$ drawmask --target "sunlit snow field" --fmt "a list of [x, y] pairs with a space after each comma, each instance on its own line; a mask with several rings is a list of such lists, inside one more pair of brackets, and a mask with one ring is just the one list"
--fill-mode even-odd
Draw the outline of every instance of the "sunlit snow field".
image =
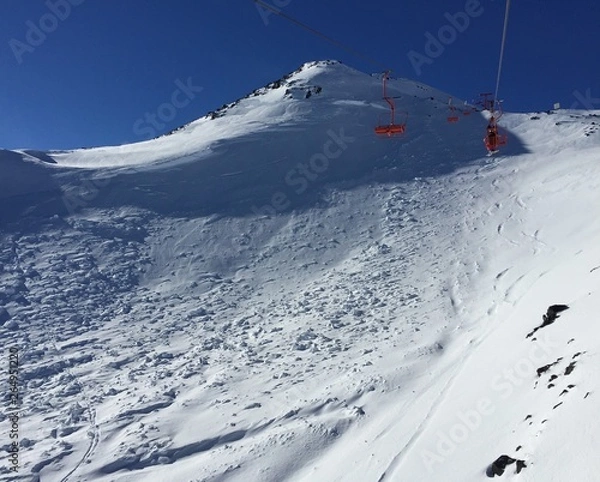
[[[483, 482], [490, 464], [503, 453], [526, 464], [518, 476], [512, 463], [499, 481], [595, 482], [600, 472], [598, 428], [600, 313], [600, 111], [560, 111], [502, 116], [510, 142], [497, 156], [486, 157], [482, 139], [487, 119], [475, 111], [453, 124], [446, 122], [448, 95], [410, 80], [394, 79], [389, 83], [400, 111], [408, 113], [406, 132], [401, 138], [376, 138], [372, 127], [390, 113], [381, 97], [381, 80], [333, 62], [311, 63], [272, 85], [164, 137], [132, 145], [61, 152], [0, 151], [0, 336], [6, 374], [9, 348], [19, 348], [19, 473], [13, 478], [9, 456], [11, 421], [5, 410], [0, 416], [0, 480], [62, 481]], [[528, 337], [554, 303], [569, 306], [554, 321]]]

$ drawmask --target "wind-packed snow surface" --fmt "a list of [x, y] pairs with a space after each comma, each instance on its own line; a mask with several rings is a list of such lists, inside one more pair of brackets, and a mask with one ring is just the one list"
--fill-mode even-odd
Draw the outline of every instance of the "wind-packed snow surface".
[[490, 465], [503, 454], [511, 459], [499, 481], [599, 481], [600, 295], [600, 113], [587, 110], [505, 115], [500, 122], [509, 133], [509, 144], [498, 156], [486, 158], [482, 140], [486, 119], [476, 111], [448, 124], [447, 95], [416, 82], [394, 79], [388, 86], [408, 127], [402, 138], [375, 138], [373, 126], [390, 118], [379, 80], [334, 62], [316, 62], [169, 135], [139, 144], [62, 152], [0, 151], [0, 323], [3, 409], [9, 408], [8, 349], [19, 349], [18, 473], [11, 472], [11, 420], [5, 409], [0, 416], [1, 479], [54, 481], [482, 482], [498, 468]]

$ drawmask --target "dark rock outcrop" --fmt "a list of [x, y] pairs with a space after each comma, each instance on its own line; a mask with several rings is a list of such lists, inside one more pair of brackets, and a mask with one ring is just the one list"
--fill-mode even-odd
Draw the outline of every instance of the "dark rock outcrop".
[[535, 334], [538, 330], [547, 326], [553, 323], [559, 317], [559, 313], [568, 309], [569, 307], [568, 305], [560, 304], [556, 304], [548, 307], [547, 311], [542, 317], [543, 323], [527, 335], [526, 338], [529, 338]]
[[486, 473], [487, 476], [492, 478], [496, 476], [502, 476], [505, 471], [507, 466], [516, 463], [516, 474], [520, 473], [522, 469], [526, 467], [524, 460], [515, 459], [507, 455], [501, 455], [487, 468]]

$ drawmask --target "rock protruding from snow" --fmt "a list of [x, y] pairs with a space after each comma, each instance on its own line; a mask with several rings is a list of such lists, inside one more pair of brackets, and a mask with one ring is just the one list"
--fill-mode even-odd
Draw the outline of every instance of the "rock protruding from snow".
[[570, 306], [561, 304], [556, 304], [548, 307], [547, 312], [542, 317], [543, 323], [527, 335], [527, 339], [532, 336], [539, 330], [553, 323], [559, 317], [559, 313], [568, 309]]
[[502, 476], [505, 471], [507, 466], [516, 463], [516, 474], [520, 473], [522, 469], [526, 467], [525, 461], [521, 460], [515, 459], [507, 455], [501, 455], [489, 466], [486, 472], [488, 477]]

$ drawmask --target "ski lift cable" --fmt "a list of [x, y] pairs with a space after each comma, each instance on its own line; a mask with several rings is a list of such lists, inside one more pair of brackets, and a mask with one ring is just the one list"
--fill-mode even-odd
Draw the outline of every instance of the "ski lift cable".
[[391, 70], [381, 63], [375, 60], [359, 51], [340, 42], [307, 25], [292, 17], [286, 14], [279, 9], [261, 0], [252, 0], [258, 5], [266, 9], [304, 29], [353, 55], [379, 68], [383, 68], [384, 72]]
[[506, 6], [504, 23], [502, 40], [500, 54], [495, 92], [493, 100], [494, 104], [498, 99], [499, 88], [502, 69], [506, 38], [507, 34], [507, 30], [508, 22], [510, 7], [510, 0], [507, 0]]

